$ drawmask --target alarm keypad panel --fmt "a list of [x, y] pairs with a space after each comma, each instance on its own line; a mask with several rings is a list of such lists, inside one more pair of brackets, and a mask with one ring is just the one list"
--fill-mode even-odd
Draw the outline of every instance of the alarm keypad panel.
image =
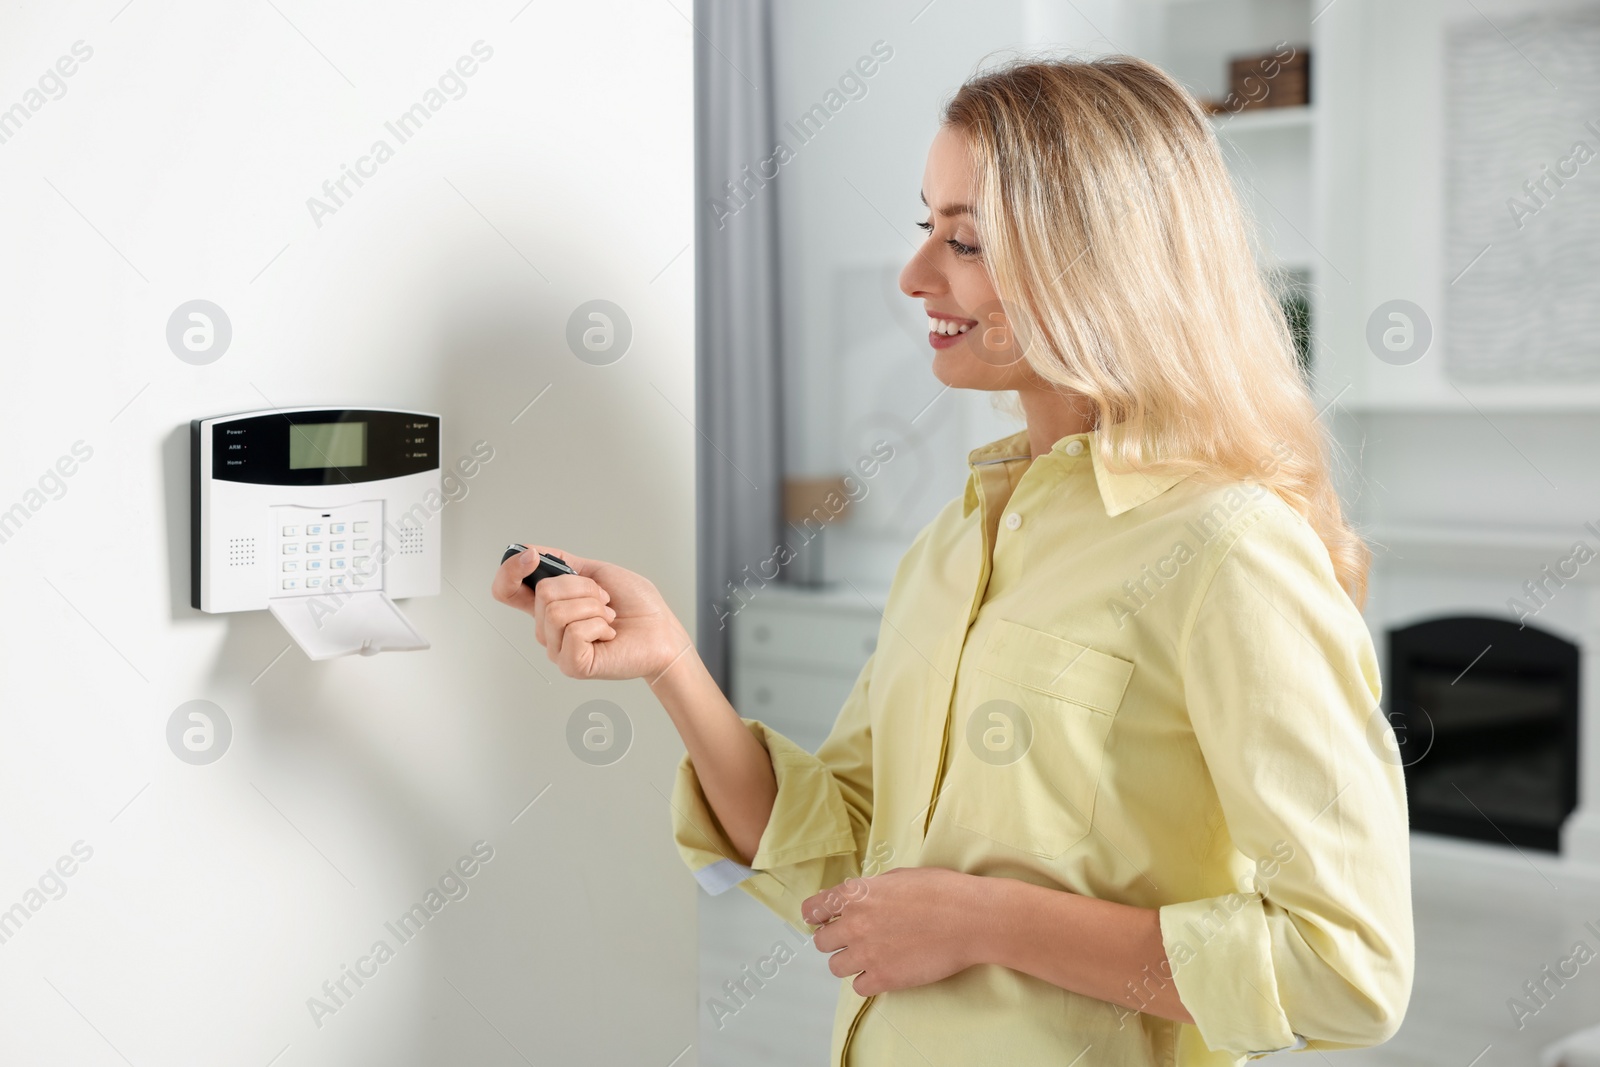
[[311, 660], [429, 648], [395, 601], [440, 592], [441, 520], [440, 416], [434, 413], [380, 408], [299, 407], [243, 412], [190, 421], [190, 477], [191, 606], [209, 614], [268, 610]]
[[324, 508], [284, 505], [271, 508], [277, 566], [269, 579], [273, 586], [266, 595], [272, 597], [316, 595], [333, 591], [383, 589], [382, 501], [363, 502]]
[[434, 413], [388, 409], [306, 407], [236, 413], [191, 421], [191, 605], [204, 612], [216, 613], [290, 607], [328, 596], [346, 625], [375, 619], [350, 610], [350, 598], [368, 595], [396, 599], [436, 595], [440, 589], [441, 504], [440, 417]]

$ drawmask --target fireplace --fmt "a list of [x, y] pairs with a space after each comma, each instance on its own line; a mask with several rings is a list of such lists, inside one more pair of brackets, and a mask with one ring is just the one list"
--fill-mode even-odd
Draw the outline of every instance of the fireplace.
[[1557, 635], [1497, 617], [1454, 616], [1431, 619], [1388, 631], [1387, 711], [1397, 737], [1406, 778], [1411, 827], [1416, 830], [1558, 852], [1562, 825], [1577, 806], [1579, 766], [1579, 647]]

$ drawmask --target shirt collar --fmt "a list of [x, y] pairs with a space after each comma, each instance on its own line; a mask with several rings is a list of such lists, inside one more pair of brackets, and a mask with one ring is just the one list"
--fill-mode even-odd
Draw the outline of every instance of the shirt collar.
[[[1069, 442], [1080, 441], [1090, 457], [1099, 493], [1108, 516], [1114, 517], [1157, 497], [1185, 478], [1184, 474], [1159, 475], [1138, 471], [1120, 473], [1110, 471], [1104, 466], [1096, 440], [1099, 430], [1065, 436], [1053, 444], [1051, 452], [1065, 457]], [[1027, 429], [1013, 434], [973, 449], [968, 456], [970, 474], [965, 495], [963, 514], [969, 514], [977, 505], [977, 468], [982, 465], [1010, 460], [1025, 460], [1032, 454]]]

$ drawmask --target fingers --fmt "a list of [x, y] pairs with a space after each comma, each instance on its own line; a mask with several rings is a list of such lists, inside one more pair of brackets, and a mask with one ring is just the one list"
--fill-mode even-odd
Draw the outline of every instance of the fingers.
[[491, 584], [491, 593], [497, 601], [522, 610], [539, 618], [539, 605], [535, 592], [523, 584], [523, 579], [532, 574], [540, 565], [539, 553], [547, 553], [562, 559], [580, 573], [573, 575], [562, 575], [541, 580], [537, 586], [538, 594], [551, 599], [590, 596], [609, 602], [610, 596], [590, 575], [599, 567], [600, 563], [548, 546], [533, 545], [504, 562], [497, 570]]
[[[586, 617], [604, 617], [608, 622], [616, 617], [616, 611], [609, 605], [608, 598], [601, 589], [600, 595], [585, 595], [570, 597], [547, 598], [541, 601], [542, 615], [547, 627], [554, 627], [547, 632], [554, 634], [562, 627]], [[544, 582], [540, 585], [542, 597]]]
[[615, 630], [601, 618], [586, 618], [570, 624], [559, 634], [559, 645], [554, 644], [547, 646], [549, 658], [558, 664], [564, 673], [572, 677], [587, 677], [592, 671], [594, 664], [593, 644], [613, 639], [616, 635]]
[[531, 610], [532, 591], [522, 584], [522, 580], [534, 571], [539, 564], [538, 549], [534, 548], [517, 554], [506, 560], [497, 570], [491, 584], [491, 593], [497, 601], [526, 610]]
[[812, 940], [814, 945], [819, 951], [827, 953], [836, 951], [845, 947], [848, 943], [843, 922], [833, 922], [822, 925], [813, 935]]
[[828, 964], [829, 970], [837, 977], [843, 977], [860, 974], [865, 970], [864, 966], [859, 960], [859, 953], [852, 949], [846, 949], [834, 953], [829, 957]]
[[860, 878], [853, 878], [807, 898], [801, 905], [801, 915], [809, 924], [818, 925], [828, 922], [841, 914], [845, 905], [865, 895], [866, 887], [865, 881]]
[[[583, 596], [539, 602], [535, 616], [537, 638], [553, 655], [560, 651], [564, 632], [576, 624], [592, 619], [609, 624], [616, 618], [616, 612], [599, 597]], [[541, 596], [545, 583], [540, 582]]]
[[859, 994], [863, 988], [866, 954], [862, 946], [851, 947], [850, 943], [856, 924], [842, 915], [847, 904], [860, 899], [863, 894], [851, 890], [865, 888], [863, 879], [851, 879], [831, 889], [816, 894], [802, 902], [801, 914], [807, 921], [821, 924], [811, 937], [817, 950], [829, 954], [828, 966], [831, 973], [837, 977], [858, 976], [853, 985]]
[[836, 891], [830, 890], [812, 896], [803, 902], [800, 909], [803, 920], [815, 926], [825, 924], [838, 915], [844, 902], [842, 897]]
[[551, 546], [533, 544], [529, 543], [527, 551], [519, 555], [531, 561], [524, 575], [529, 574], [538, 564], [538, 557], [540, 553], [550, 554], [562, 560], [577, 573], [586, 576], [592, 574], [595, 568], [600, 565], [600, 561], [593, 560], [573, 554], [569, 551]]

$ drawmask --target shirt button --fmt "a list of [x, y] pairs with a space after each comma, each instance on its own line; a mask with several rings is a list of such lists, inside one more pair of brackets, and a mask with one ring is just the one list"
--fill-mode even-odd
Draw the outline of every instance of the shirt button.
[[1019, 528], [1022, 523], [1022, 516], [1016, 512], [1012, 512], [1005, 517], [1005, 524], [1008, 529], [1015, 530]]
[[1084, 443], [1080, 440], [1075, 439], [1068, 442], [1065, 447], [1066, 454], [1073, 456], [1079, 456], [1084, 450]]

